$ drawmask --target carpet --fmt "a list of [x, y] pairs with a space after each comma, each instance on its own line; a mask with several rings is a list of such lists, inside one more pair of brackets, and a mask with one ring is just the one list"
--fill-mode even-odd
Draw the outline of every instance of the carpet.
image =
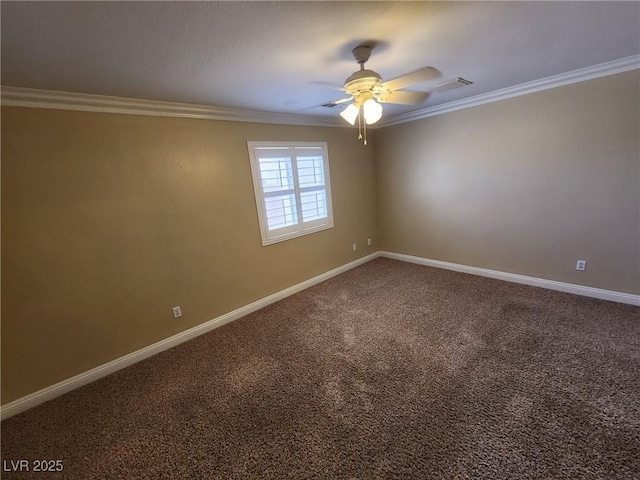
[[61, 460], [64, 470], [57, 473], [3, 472], [2, 478], [139, 479], [640, 479], [640, 308], [381, 258], [379, 258], [192, 340], [12, 418], [2, 422], [2, 457], [4, 469], [9, 461]]

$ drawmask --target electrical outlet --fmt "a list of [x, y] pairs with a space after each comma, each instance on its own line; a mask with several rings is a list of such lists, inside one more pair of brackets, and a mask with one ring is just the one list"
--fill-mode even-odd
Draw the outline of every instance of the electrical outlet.
[[369, 238], [367, 239], [367, 243], [370, 247], [372, 243], [371, 238]]
[[584, 271], [586, 268], [586, 260], [578, 260], [576, 264], [576, 270], [580, 271]]
[[179, 306], [175, 306], [177, 307], [173, 307], [172, 310], [174, 318], [177, 318], [182, 316], [181, 307]]
[[352, 250], [355, 251], [357, 250], [357, 245], [358, 244], [354, 243], [352, 245]]

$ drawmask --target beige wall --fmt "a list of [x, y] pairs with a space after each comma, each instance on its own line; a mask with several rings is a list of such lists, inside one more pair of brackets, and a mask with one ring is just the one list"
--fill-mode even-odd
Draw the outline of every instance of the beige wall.
[[[372, 148], [362, 148], [352, 129], [288, 126], [4, 107], [2, 111], [2, 400], [3, 404], [114, 359], [370, 253], [377, 247], [366, 247], [366, 239], [377, 235], [375, 176]], [[251, 140], [328, 141], [335, 228], [262, 248], [261, 244], [246, 141]], [[184, 317], [173, 320], [171, 306], [181, 305]], [[356, 240], [360, 248], [352, 253], [351, 244]]]
[[[640, 172], [639, 71], [633, 71], [377, 130], [374, 143], [365, 149], [350, 129], [304, 127], [2, 107], [2, 404], [102, 364], [379, 249], [629, 293], [640, 293]], [[261, 247], [246, 140], [328, 141], [336, 228], [266, 247]], [[170, 307], [180, 304], [185, 316], [174, 321]], [[586, 272], [575, 272], [577, 258], [589, 261]], [[356, 253], [350, 249], [354, 240], [360, 245]], [[368, 237], [375, 239], [372, 247], [365, 246]]]
[[[635, 294], [640, 293], [640, 175], [639, 74], [637, 70], [385, 128], [376, 132], [379, 226], [382, 249], [462, 264]], [[587, 259], [587, 271], [575, 272], [576, 259]]]

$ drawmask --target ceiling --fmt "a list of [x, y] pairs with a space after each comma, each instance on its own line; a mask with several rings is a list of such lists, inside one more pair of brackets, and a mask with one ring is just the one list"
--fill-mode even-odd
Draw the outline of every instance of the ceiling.
[[340, 85], [357, 67], [350, 50], [366, 40], [377, 43], [367, 67], [380, 73], [385, 81], [427, 65], [437, 68], [441, 77], [410, 89], [423, 90], [450, 78], [462, 77], [475, 83], [470, 86], [441, 93], [432, 93], [424, 104], [413, 106], [385, 105], [385, 116], [402, 114], [640, 53], [640, 2], [190, 2], [5, 2], [1, 3], [1, 85], [310, 115], [338, 116], [339, 107], [331, 109], [319, 105], [345, 96], [330, 85]]

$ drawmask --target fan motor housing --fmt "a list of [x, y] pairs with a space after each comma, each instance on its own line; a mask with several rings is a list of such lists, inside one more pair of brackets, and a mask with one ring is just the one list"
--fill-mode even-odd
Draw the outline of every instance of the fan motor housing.
[[372, 70], [364, 69], [357, 71], [347, 78], [345, 82], [344, 87], [347, 93], [352, 94], [364, 91], [370, 91], [377, 85], [382, 84], [382, 78], [378, 73]]

